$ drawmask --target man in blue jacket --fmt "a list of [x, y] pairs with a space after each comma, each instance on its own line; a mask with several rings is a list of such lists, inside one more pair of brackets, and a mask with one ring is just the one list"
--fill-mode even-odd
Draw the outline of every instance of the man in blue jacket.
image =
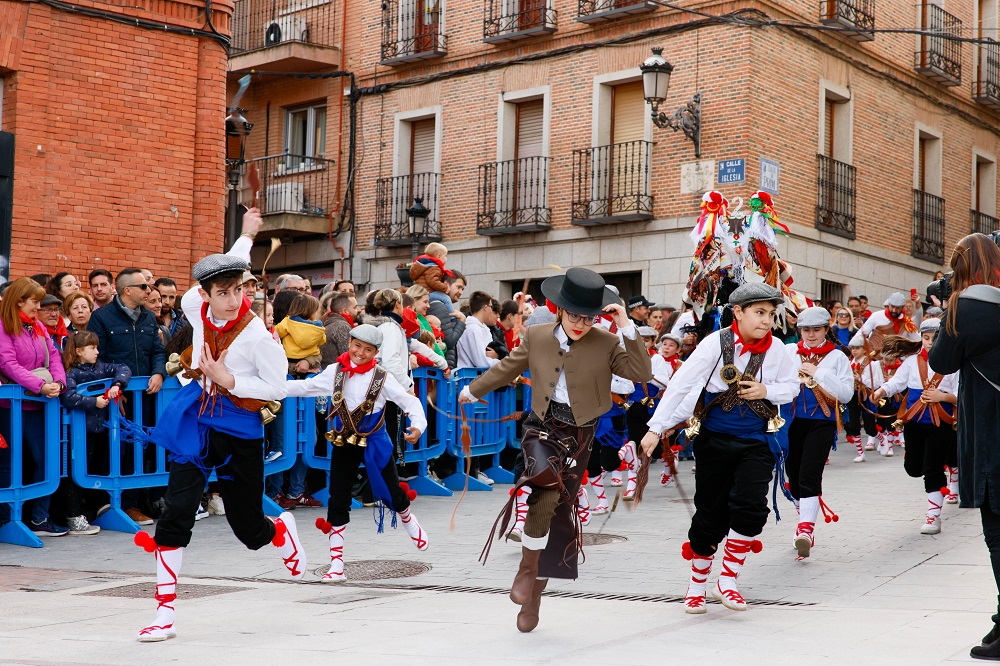
[[[99, 340], [99, 360], [106, 363], [127, 365], [134, 377], [149, 376], [147, 394], [152, 395], [160, 391], [165, 375], [166, 352], [158, 334], [159, 328], [154, 314], [143, 306], [151, 288], [138, 268], [127, 268], [120, 272], [115, 281], [117, 296], [105, 306], [95, 311], [87, 327]], [[122, 496], [122, 507], [127, 515], [139, 525], [152, 525], [154, 521], [137, 508], [138, 496], [137, 491], [125, 491]], [[123, 471], [130, 474], [132, 455], [125, 455], [123, 461]]]

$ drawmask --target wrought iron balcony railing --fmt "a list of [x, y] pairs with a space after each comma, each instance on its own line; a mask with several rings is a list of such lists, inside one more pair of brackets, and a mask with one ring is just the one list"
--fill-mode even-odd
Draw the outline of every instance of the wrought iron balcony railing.
[[656, 10], [657, 4], [649, 0], [578, 0], [578, 15], [576, 20], [583, 23], [597, 23], [613, 19], [620, 16], [636, 14]]
[[[395, 246], [436, 242], [442, 239], [438, 206], [439, 202], [439, 187], [440, 173], [421, 173], [416, 174], [379, 179], [376, 186], [376, 199], [375, 244], [382, 246]], [[411, 221], [406, 211], [413, 206], [416, 198], [420, 198], [424, 207], [430, 211], [424, 228], [411, 228]]]
[[972, 96], [975, 101], [991, 107], [995, 110], [1000, 110], [1000, 42], [988, 38], [986, 43], [978, 44], [976, 57], [977, 71], [975, 79], [972, 83]]
[[299, 43], [333, 48], [337, 46], [335, 39], [335, 3], [331, 0], [235, 0], [232, 27], [231, 55], [277, 46], [288, 43]]
[[843, 163], [823, 155], [817, 155], [818, 169], [818, 195], [816, 228], [852, 239], [856, 237], [856, 168], [849, 164]]
[[653, 198], [650, 194], [649, 178], [652, 143], [645, 141], [634, 141], [577, 150], [573, 151], [573, 181], [572, 223], [576, 225], [592, 225], [602, 223], [653, 219]]
[[548, 5], [549, 0], [485, 0], [484, 11], [484, 42], [493, 43], [522, 39], [534, 35], [555, 32], [557, 25], [557, 11]]
[[551, 228], [551, 212], [547, 202], [548, 172], [550, 157], [530, 157], [486, 164], [479, 166], [479, 181], [477, 227], [477, 234], [486, 235], [547, 230]]
[[[256, 204], [264, 215], [287, 213], [325, 217], [338, 208], [335, 194], [337, 174], [334, 160], [286, 153], [249, 160], [245, 168], [245, 174], [255, 170], [260, 183]], [[244, 193], [244, 199], [252, 195], [247, 189]], [[246, 206], [254, 203], [244, 200]]]
[[971, 233], [976, 233], [989, 234], [994, 232], [1000, 230], [1000, 219], [972, 209], [971, 214]]
[[874, 13], [874, 0], [821, 0], [820, 9], [820, 20], [822, 24], [839, 26], [845, 29], [845, 35], [856, 41], [872, 41], [874, 37], [875, 18]]
[[945, 199], [919, 190], [913, 190], [913, 226], [912, 249], [911, 254], [915, 257], [939, 263], [944, 261]]
[[919, 35], [920, 48], [915, 54], [915, 70], [945, 86], [953, 86], [961, 84], [961, 43], [949, 37], [962, 37], [962, 21], [936, 5], [925, 2], [920, 5], [922, 30], [932, 33]]
[[381, 60], [382, 64], [394, 64], [445, 56], [447, 51], [447, 37], [440, 32], [441, 0], [382, 0], [382, 29]]

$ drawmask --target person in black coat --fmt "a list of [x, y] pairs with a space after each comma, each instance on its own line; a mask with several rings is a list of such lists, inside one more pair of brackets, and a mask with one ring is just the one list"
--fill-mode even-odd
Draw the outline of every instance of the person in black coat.
[[[1000, 428], [1000, 288], [1000, 249], [985, 235], [973, 234], [961, 239], [950, 260], [954, 272], [946, 319], [929, 353], [928, 362], [940, 373], [961, 371], [958, 392], [958, 438], [960, 508], [980, 508], [985, 542], [989, 550], [995, 579], [1000, 587], [1000, 449], [995, 442]], [[998, 596], [998, 612], [993, 616], [994, 628], [983, 638], [982, 645], [971, 648], [971, 657], [985, 659], [1000, 659], [1000, 596]]]

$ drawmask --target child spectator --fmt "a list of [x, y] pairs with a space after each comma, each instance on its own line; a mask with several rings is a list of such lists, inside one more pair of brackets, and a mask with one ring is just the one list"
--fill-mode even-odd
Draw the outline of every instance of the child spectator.
[[251, 310], [255, 315], [263, 320], [268, 331], [273, 331], [274, 325], [274, 311], [271, 302], [265, 299], [258, 298], [253, 301]]
[[320, 346], [326, 342], [325, 329], [321, 320], [321, 310], [319, 301], [314, 296], [299, 293], [290, 304], [286, 316], [275, 328], [289, 361], [289, 374], [301, 379], [310, 373], [321, 370], [321, 357]]
[[426, 246], [424, 254], [415, 258], [410, 269], [410, 276], [416, 286], [421, 286], [429, 292], [440, 294], [439, 300], [447, 306], [449, 311], [453, 311], [449, 294], [451, 286], [444, 277], [455, 278], [454, 273], [445, 268], [448, 250], [445, 246], [439, 243], [431, 243]]
[[[127, 365], [109, 363], [98, 361], [98, 339], [95, 333], [84, 331], [74, 333], [68, 338], [63, 354], [63, 362], [66, 368], [66, 390], [59, 398], [67, 410], [81, 409], [86, 411], [87, 449], [87, 473], [92, 474], [109, 474], [109, 448], [108, 431], [104, 425], [109, 419], [108, 406], [112, 401], [116, 402], [122, 389], [126, 388], [131, 377], [131, 371]], [[84, 513], [80, 494], [74, 484], [68, 483], [65, 495], [68, 527], [71, 535], [83, 535], [96, 534], [101, 528], [90, 526]], [[112, 378], [113, 384], [103, 396], [83, 396], [76, 391], [79, 384]], [[71, 468], [67, 475], [67, 481], [71, 478], [72, 472]], [[67, 464], [72, 466], [72, 461], [68, 459]]]

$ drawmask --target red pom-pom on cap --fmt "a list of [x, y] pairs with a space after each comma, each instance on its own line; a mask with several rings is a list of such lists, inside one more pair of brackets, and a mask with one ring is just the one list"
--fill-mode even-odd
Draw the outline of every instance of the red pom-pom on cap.
[[754, 539], [751, 543], [751, 551], [756, 554], [761, 552], [763, 548], [763, 544], [760, 540]]
[[143, 549], [147, 552], [152, 553], [156, 550], [157, 546], [153, 536], [147, 532], [141, 530], [135, 534], [133, 540], [135, 545]]
[[408, 500], [412, 502], [413, 501], [415, 500], [417, 496], [417, 492], [411, 489], [406, 491], [407, 496]]
[[332, 524], [328, 521], [321, 517], [317, 517], [315, 524], [317, 528], [325, 534], [329, 534], [332, 529]]

